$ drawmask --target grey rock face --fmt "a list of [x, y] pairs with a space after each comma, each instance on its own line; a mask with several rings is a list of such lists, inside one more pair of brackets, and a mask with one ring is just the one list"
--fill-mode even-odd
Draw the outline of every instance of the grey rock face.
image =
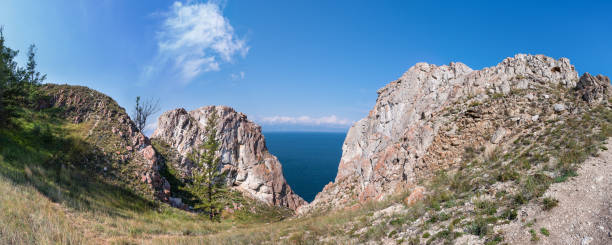
[[[376, 104], [367, 117], [354, 124], [348, 132], [343, 147], [343, 153], [335, 181], [329, 184], [318, 194], [313, 202], [300, 208], [297, 213], [306, 213], [320, 207], [336, 208], [346, 206], [356, 200], [360, 202], [371, 200], [380, 200], [396, 192], [413, 186], [417, 180], [416, 170], [427, 164], [422, 158], [428, 151], [441, 125], [439, 118], [431, 117], [460, 99], [472, 96], [478, 99], [497, 94], [507, 94], [516, 89], [527, 89], [537, 85], [564, 86], [572, 89], [578, 80], [577, 72], [566, 57], [556, 60], [547, 56], [519, 54], [512, 58], [507, 58], [495, 66], [476, 71], [461, 63], [453, 63], [442, 66], [423, 63], [419, 63], [412, 67], [397, 80], [392, 82], [379, 90]], [[474, 120], [478, 119], [478, 111], [471, 112], [474, 116]]]
[[593, 76], [588, 73], [584, 73], [580, 78], [576, 86], [576, 90], [581, 94], [582, 99], [590, 103], [597, 102], [601, 101], [608, 98], [612, 93], [612, 87], [610, 84], [610, 79], [606, 76], [601, 75]]
[[151, 137], [163, 140], [177, 150], [181, 156], [180, 170], [184, 176], [190, 176], [193, 165], [187, 158], [188, 154], [199, 147], [205, 139], [205, 129], [208, 116], [212, 113], [216, 113], [219, 117], [216, 127], [217, 131], [217, 138], [221, 144], [218, 154], [223, 164], [223, 170], [227, 172], [227, 185], [237, 189], [259, 200], [272, 205], [284, 206], [295, 210], [300, 206], [306, 203], [301, 197], [294, 193], [284, 178], [281, 165], [277, 158], [268, 152], [264, 137], [261, 132], [261, 127], [248, 120], [245, 115], [225, 106], [207, 106], [188, 112], [182, 108], [169, 111], [162, 114], [158, 121], [158, 127]]

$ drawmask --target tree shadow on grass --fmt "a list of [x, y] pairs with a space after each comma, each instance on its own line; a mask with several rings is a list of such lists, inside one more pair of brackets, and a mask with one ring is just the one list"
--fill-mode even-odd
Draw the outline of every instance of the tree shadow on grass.
[[34, 112], [22, 111], [18, 117], [12, 118], [13, 122], [7, 126], [0, 129], [0, 174], [17, 184], [33, 186], [41, 193], [54, 202], [61, 203], [76, 210], [107, 213], [108, 215], [126, 217], [124, 211], [143, 212], [157, 209], [157, 204], [138, 195], [131, 190], [104, 179], [103, 174], [97, 171], [96, 164], [112, 161], [93, 145], [77, 137], [71, 136], [62, 125], [66, 124], [65, 120], [56, 116], [56, 112]]
[[171, 155], [178, 156], [178, 153], [171, 149], [171, 147], [165, 142], [161, 140], [157, 139], [153, 139], [152, 144], [158, 154], [160, 162], [163, 163], [160, 167], [159, 173], [163, 177], [168, 181], [171, 187], [171, 192], [175, 198], [176, 197], [181, 198], [182, 202], [188, 205], [194, 205], [196, 197], [190, 192], [185, 189], [187, 180], [183, 180], [179, 175], [179, 171], [173, 167], [174, 161], [178, 161], [178, 159], [174, 159]]

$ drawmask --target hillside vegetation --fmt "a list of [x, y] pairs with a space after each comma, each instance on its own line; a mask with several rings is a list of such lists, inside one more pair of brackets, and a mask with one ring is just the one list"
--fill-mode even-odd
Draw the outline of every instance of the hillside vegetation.
[[[510, 115], [496, 112], [499, 106], [537, 112], [542, 117], [556, 115], [554, 120], [543, 120], [510, 127], [512, 131], [503, 144], [493, 147], [485, 141], [463, 148], [464, 160], [460, 165], [440, 168], [435, 175], [423, 178], [419, 187], [379, 202], [370, 202], [339, 211], [318, 213], [261, 227], [247, 229], [226, 231], [203, 238], [182, 238], [187, 243], [195, 243], [202, 240], [212, 244], [222, 244], [236, 238], [244, 243], [335, 244], [357, 243], [412, 244], [445, 244], [450, 243], [503, 244], [505, 234], [501, 227], [512, 222], [521, 222], [524, 230], [530, 232], [534, 242], [545, 238], [549, 227], [533, 227], [534, 220], [520, 213], [528, 205], [540, 207], [544, 212], [556, 208], [558, 200], [543, 195], [553, 183], [563, 183], [577, 175], [577, 170], [586, 159], [608, 150], [604, 144], [612, 134], [612, 112], [610, 100], [598, 105], [591, 105], [582, 99], [577, 91], [571, 89], [542, 87], [538, 89], [542, 98], [534, 104], [525, 95], [534, 90], [517, 90], [507, 95], [493, 94], [481, 102], [469, 97], [442, 112], [456, 115], [451, 123], [459, 126], [461, 134], [476, 135], [481, 128], [472, 119], [477, 112], [480, 118], [497, 117], [501, 126], [511, 124]], [[571, 112], [548, 109], [554, 103], [564, 103], [571, 106]], [[544, 95], [548, 96], [552, 104], [545, 103]]]
[[[86, 87], [48, 84], [41, 84], [44, 76], [35, 76], [35, 64], [23, 70], [13, 60], [17, 52], [4, 46], [3, 35], [0, 39], [0, 50], [3, 58], [0, 88], [1, 121], [0, 128], [0, 190], [3, 194], [0, 200], [0, 244], [69, 244], [131, 242], [165, 235], [180, 236], [203, 235], [246, 224], [276, 221], [287, 216], [287, 211], [258, 203], [235, 192], [230, 192], [227, 198], [252, 208], [228, 213], [222, 223], [207, 222], [198, 214], [173, 208], [161, 201], [163, 190], [155, 185], [155, 169], [165, 169], [163, 163], [153, 163], [142, 154], [148, 144], [146, 137], [134, 130], [133, 124], [123, 109], [109, 97]], [[157, 181], [163, 181], [165, 176], [159, 176]]]

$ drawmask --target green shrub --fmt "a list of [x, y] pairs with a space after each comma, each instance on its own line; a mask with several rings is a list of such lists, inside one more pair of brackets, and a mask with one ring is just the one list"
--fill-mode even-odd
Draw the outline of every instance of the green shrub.
[[527, 199], [522, 193], [519, 193], [515, 195], [513, 199], [513, 203], [516, 205], [521, 205], [527, 203], [528, 200]]
[[567, 166], [563, 166], [560, 171], [560, 174], [556, 177], [555, 177], [553, 181], [556, 183], [564, 182], [569, 178], [577, 176], [577, 174], [574, 168]]
[[389, 224], [393, 226], [402, 226], [405, 222], [406, 224], [406, 218], [404, 217], [400, 217], [402, 218], [397, 218], [390, 221]]
[[475, 204], [479, 214], [493, 215], [496, 213], [497, 209], [497, 203], [496, 203], [492, 201], [477, 201]]
[[542, 202], [543, 208], [543, 210], [547, 211], [550, 210], [558, 205], [558, 200], [554, 199], [555, 198], [545, 197]]
[[514, 209], [507, 209], [502, 212], [501, 217], [502, 218], [509, 220], [515, 220], [517, 217], [517, 211]]
[[504, 238], [503, 237], [503, 236], [499, 234], [495, 234], [495, 235], [492, 239], [488, 239], [485, 243], [485, 245], [496, 245], [502, 242]]
[[504, 94], [502, 93], [494, 93], [491, 97], [492, 99], [496, 99], [503, 98], [504, 96]]
[[508, 168], [506, 168], [500, 172], [497, 177], [497, 180], [503, 182], [516, 180], [520, 178], [520, 176], [518, 172]]
[[533, 241], [537, 241], [539, 240], [539, 236], [538, 238], [536, 231], [534, 229], [530, 229], [529, 232], [531, 235], [531, 239], [529, 240]]
[[537, 173], [532, 175], [527, 176], [522, 186], [522, 191], [527, 199], [531, 199], [539, 197], [544, 194], [544, 193], [552, 182], [551, 178], [541, 173]]
[[473, 221], [469, 223], [467, 229], [468, 233], [482, 237], [489, 234], [490, 231], [489, 224], [486, 219], [483, 218], [479, 216]]

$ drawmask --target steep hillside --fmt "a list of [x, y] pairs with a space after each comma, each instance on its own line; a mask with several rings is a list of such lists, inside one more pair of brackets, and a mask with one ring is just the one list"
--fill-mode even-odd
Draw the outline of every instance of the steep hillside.
[[190, 178], [193, 165], [186, 156], [204, 142], [206, 118], [212, 113], [216, 113], [219, 117], [217, 128], [217, 137], [221, 144], [219, 152], [223, 165], [223, 171], [227, 171], [226, 179], [227, 185], [232, 187], [256, 199], [268, 204], [286, 207], [294, 210], [306, 203], [303, 199], [294, 193], [284, 178], [281, 165], [277, 158], [268, 152], [265, 144], [265, 140], [260, 127], [247, 119], [246, 115], [235, 111], [231, 108], [223, 106], [207, 106], [188, 112], [183, 109], [176, 109], [163, 113], [158, 120], [158, 127], [152, 136], [153, 141], [159, 141], [160, 145], [168, 144], [178, 155], [175, 161], [168, 165], [175, 170], [179, 179]]
[[170, 195], [170, 187], [168, 181], [159, 175], [159, 169], [157, 155], [148, 138], [138, 131], [127, 113], [111, 98], [94, 90], [80, 86], [58, 85], [48, 84], [40, 88], [49, 100], [40, 104], [40, 108], [59, 108], [60, 117], [72, 123], [80, 137], [90, 145], [92, 149], [100, 158], [91, 161], [87, 159], [82, 167], [89, 169], [94, 174], [100, 174], [119, 184], [125, 184], [134, 188], [142, 194], [167, 202]]
[[202, 236], [231, 228], [280, 221], [292, 213], [286, 210], [269, 206], [253, 199], [245, 198], [238, 193], [229, 193], [228, 198], [245, 208], [223, 213], [224, 219], [222, 223], [212, 223], [194, 213], [181, 210], [162, 203], [171, 200], [169, 182], [160, 175], [167, 171], [163, 155], [154, 151], [147, 138], [135, 130], [134, 125], [125, 112], [112, 98], [86, 87], [48, 84], [35, 87], [38, 104], [38, 109], [26, 106], [16, 107], [5, 125], [0, 126], [0, 193], [0, 244], [127, 244], [138, 243], [158, 237]]

